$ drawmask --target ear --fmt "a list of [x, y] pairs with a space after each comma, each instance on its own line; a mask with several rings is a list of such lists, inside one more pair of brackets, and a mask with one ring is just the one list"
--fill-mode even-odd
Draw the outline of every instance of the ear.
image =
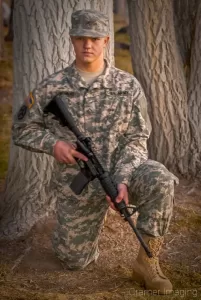
[[104, 39], [104, 46], [106, 46], [108, 44], [110, 37], [108, 36], [107, 35]]

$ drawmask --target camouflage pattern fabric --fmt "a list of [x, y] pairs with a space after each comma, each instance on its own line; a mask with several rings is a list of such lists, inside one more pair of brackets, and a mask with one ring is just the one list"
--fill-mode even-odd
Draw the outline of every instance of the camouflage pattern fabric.
[[133, 173], [131, 184], [129, 188], [129, 202], [137, 206], [139, 214], [137, 222], [137, 227], [141, 232], [151, 236], [157, 237], [165, 235], [167, 233], [172, 215], [174, 194], [174, 184], [178, 184], [179, 182], [178, 178], [168, 171], [165, 166], [158, 162], [152, 160], [148, 160], [138, 167]]
[[[118, 183], [124, 183], [129, 184], [131, 174], [130, 170], [137, 167], [148, 158], [146, 141], [149, 136], [149, 132], [140, 110], [140, 102], [144, 101], [145, 97], [139, 82], [130, 74], [113, 67], [112, 68], [106, 60], [106, 66], [104, 74], [99, 76], [92, 85], [88, 86], [75, 67], [75, 63], [63, 70], [52, 75], [41, 83], [31, 94], [34, 101], [30, 109], [27, 108], [26, 113], [23, 117], [20, 115], [22, 107], [19, 112], [15, 117], [15, 121], [13, 127], [13, 137], [15, 144], [25, 148], [31, 151], [42, 152], [53, 155], [53, 147], [58, 140], [65, 140], [74, 143], [76, 139], [70, 130], [65, 127], [60, 126], [59, 121], [51, 114], [45, 115], [43, 111], [45, 107], [52, 99], [55, 95], [62, 94], [66, 94], [66, 103], [79, 129], [83, 132], [85, 136], [90, 136], [95, 145], [95, 149], [104, 165], [115, 177]], [[78, 166], [68, 166], [68, 173], [71, 174], [75, 169], [78, 170]], [[67, 182], [69, 181], [65, 174]]]
[[104, 14], [98, 11], [90, 10], [80, 10], [73, 13], [72, 12], [71, 21], [72, 27], [70, 30], [70, 35], [73, 36], [79, 36], [98, 37], [102, 37], [109, 36], [109, 22], [108, 17]]
[[[153, 236], [161, 236], [167, 232], [172, 213], [174, 186], [175, 176], [159, 163], [147, 160], [148, 156], [146, 143], [150, 133], [141, 111], [141, 102], [146, 102], [143, 91], [138, 81], [132, 75], [113, 67], [106, 61], [106, 68], [104, 74], [99, 76], [93, 84], [88, 86], [75, 67], [75, 62], [70, 66], [52, 75], [43, 81], [31, 94], [31, 101], [27, 100], [15, 117], [15, 121], [13, 125], [13, 139], [15, 144], [34, 152], [42, 152], [53, 155], [53, 148], [58, 139], [75, 143], [75, 138], [71, 131], [61, 126], [52, 114], [44, 114], [43, 110], [55, 95], [62, 94], [66, 95], [66, 103], [78, 127], [85, 135], [92, 138], [94, 145], [94, 149], [103, 165], [114, 177], [117, 183], [124, 183], [128, 185], [130, 196], [130, 203], [139, 205], [139, 214], [137, 226], [141, 231]], [[89, 184], [80, 196], [75, 196], [68, 186], [79, 170], [77, 165], [66, 165], [55, 161], [55, 169], [52, 180], [52, 184], [58, 198], [57, 205], [58, 225], [53, 238], [53, 246], [58, 257], [65, 262], [66, 266], [71, 269], [84, 267], [98, 257], [98, 239], [108, 205], [99, 182], [95, 180]]]
[[[57, 206], [58, 224], [53, 236], [53, 246], [56, 254], [65, 264], [68, 269], [76, 269], [83, 268], [93, 261], [97, 260], [99, 254], [98, 245], [98, 241], [106, 212], [108, 207], [105, 196], [98, 183], [99, 182], [95, 182], [95, 187], [91, 182], [82, 196], [69, 195], [70, 190], [61, 183], [57, 185], [58, 193], [57, 191], [58, 199]], [[131, 184], [129, 188], [129, 203], [139, 207], [139, 215], [137, 221], [137, 227], [141, 233], [156, 237], [166, 235], [172, 215], [174, 194], [174, 183], [178, 183], [178, 179], [161, 164], [155, 161], [147, 160], [135, 170], [132, 174]]]
[[72, 194], [67, 186], [57, 184], [57, 195], [58, 199], [57, 204], [57, 218], [58, 222], [57, 227], [53, 235], [52, 241], [54, 250], [58, 258], [65, 263], [65, 266], [69, 269], [78, 269], [83, 268], [93, 261], [96, 261], [99, 255], [98, 242], [105, 215], [108, 208], [108, 204], [105, 198], [105, 196], [97, 181], [95, 186], [99, 189], [97, 191], [91, 182], [82, 196], [76, 196]]

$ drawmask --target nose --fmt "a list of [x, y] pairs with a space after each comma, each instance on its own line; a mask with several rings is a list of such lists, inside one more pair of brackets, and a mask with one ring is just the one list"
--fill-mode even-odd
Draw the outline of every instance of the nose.
[[84, 42], [84, 48], [86, 49], [90, 49], [91, 47], [91, 40], [89, 39], [85, 39]]

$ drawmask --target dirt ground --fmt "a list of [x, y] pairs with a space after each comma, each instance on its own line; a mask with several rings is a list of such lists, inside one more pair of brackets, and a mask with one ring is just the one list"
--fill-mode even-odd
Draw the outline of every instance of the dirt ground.
[[[55, 219], [53, 215], [46, 219], [42, 220], [33, 228], [28, 237], [19, 241], [7, 242], [0, 242], [0, 300], [6, 299], [31, 300], [44, 300], [48, 299], [63, 300], [98, 299], [96, 300], [124, 299], [128, 300], [135, 299], [155, 299], [156, 296], [144, 291], [144, 289], [136, 284], [131, 280], [132, 268], [132, 264], [136, 256], [139, 245], [134, 234], [127, 223], [122, 220], [119, 215], [109, 212], [100, 240], [100, 256], [96, 264], [89, 265], [86, 269], [79, 271], [71, 271], [65, 270], [54, 254], [51, 247], [51, 234], [55, 225]], [[169, 233], [166, 237], [165, 243], [161, 256], [161, 264], [164, 271], [169, 277], [174, 285], [174, 293], [170, 296], [163, 296], [162, 299], [192, 299], [194, 298], [201, 299], [201, 217], [201, 189], [197, 184], [182, 180], [176, 189], [175, 206], [174, 213]]]

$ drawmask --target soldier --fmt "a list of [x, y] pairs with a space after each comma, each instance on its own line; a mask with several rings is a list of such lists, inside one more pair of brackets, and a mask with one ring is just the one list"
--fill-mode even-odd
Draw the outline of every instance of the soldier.
[[104, 51], [109, 39], [109, 22], [107, 17], [101, 12], [90, 10], [82, 10], [72, 13], [72, 26], [70, 34], [76, 57], [75, 61], [68, 67], [50, 76], [39, 84], [28, 97], [16, 116], [13, 128], [13, 137], [15, 144], [31, 151], [46, 153], [55, 157], [55, 171], [52, 183], [55, 187], [57, 194], [57, 210], [58, 224], [53, 237], [53, 247], [57, 256], [70, 269], [78, 269], [86, 267], [90, 262], [97, 260], [99, 254], [98, 247], [98, 240], [108, 206], [114, 207], [107, 195], [106, 199], [98, 180], [91, 181], [80, 196], [76, 196], [69, 188], [70, 183], [79, 170], [75, 158], [86, 161], [87, 157], [77, 151], [75, 145], [75, 136], [66, 127], [62, 127], [52, 114], [44, 113], [44, 108], [53, 99], [55, 95], [62, 94], [66, 95], [66, 103], [78, 127], [86, 136], [90, 136], [100, 157], [103, 164], [114, 177], [118, 184], [119, 193], [116, 201], [124, 200], [139, 207], [138, 213], [137, 227], [153, 254], [153, 258], [148, 258], [141, 246], [133, 268], [133, 279], [144, 284], [147, 289], [157, 290], [161, 294], [172, 293], [172, 285], [168, 278], [161, 271], [158, 258], [164, 237], [168, 230], [172, 214], [174, 191], [174, 183], [178, 179], [159, 162], [148, 160], [147, 141], [150, 133], [147, 127], [148, 117], [146, 107], [146, 100], [142, 88], [134, 76], [110, 65], [104, 57]]

